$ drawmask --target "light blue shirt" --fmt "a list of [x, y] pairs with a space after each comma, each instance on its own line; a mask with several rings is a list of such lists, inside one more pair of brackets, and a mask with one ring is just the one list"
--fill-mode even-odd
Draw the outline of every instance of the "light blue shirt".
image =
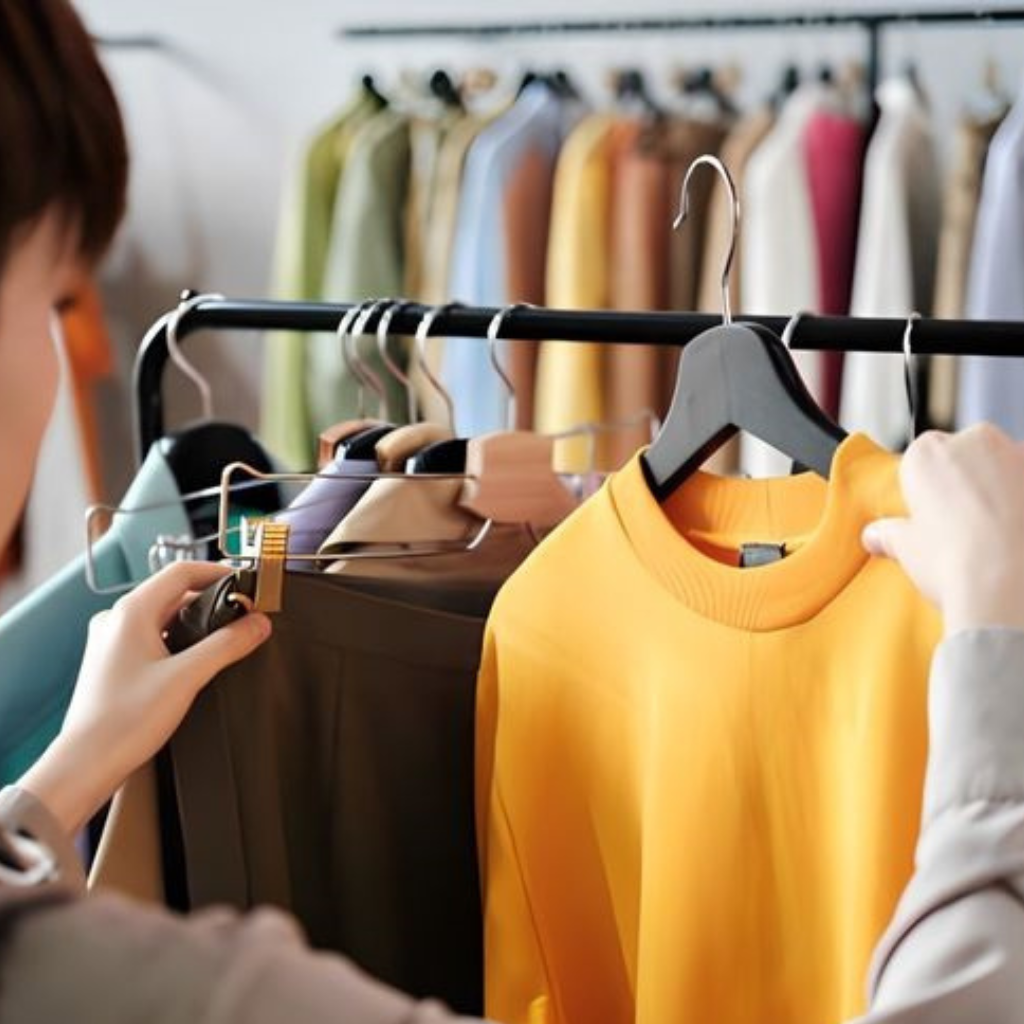
[[[71, 697], [84, 652], [90, 618], [111, 606], [118, 595], [97, 595], [86, 585], [85, 556], [81, 555], [0, 618], [0, 784], [14, 781], [34, 762], [59, 731]], [[150, 576], [149, 551], [158, 535], [191, 537], [189, 520], [182, 503], [176, 482], [159, 445], [154, 445], [120, 505], [124, 509], [160, 507], [130, 515], [115, 516], [112, 526], [93, 548], [97, 583], [102, 587], [139, 582]]]
[[[1024, 98], [1022, 94], [994, 136], [987, 156], [970, 269], [966, 316], [971, 319], [1024, 319]], [[1024, 439], [1024, 358], [965, 357], [961, 363], [956, 424], [959, 429], [981, 421], [991, 421], [1018, 439]]]
[[[506, 255], [506, 232], [503, 206], [505, 190], [527, 152], [537, 150], [549, 160], [551, 175], [565, 135], [582, 111], [558, 98], [548, 86], [538, 82], [527, 87], [510, 110], [478, 135], [466, 156], [450, 268], [451, 299], [469, 304], [500, 307], [522, 298], [508, 294]], [[507, 429], [507, 392], [491, 365], [487, 345], [478, 339], [450, 338], [445, 343], [441, 372], [443, 383], [454, 398], [457, 434], [470, 436]], [[523, 216], [534, 216], [536, 211], [522, 211]]]

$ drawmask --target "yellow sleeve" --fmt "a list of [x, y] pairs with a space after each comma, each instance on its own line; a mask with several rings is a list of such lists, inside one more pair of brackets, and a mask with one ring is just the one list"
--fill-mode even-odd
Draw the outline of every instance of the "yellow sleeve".
[[548, 1011], [548, 983], [529, 896], [517, 854], [513, 830], [500, 790], [501, 779], [496, 769], [496, 755], [501, 744], [497, 718], [499, 679], [497, 649], [492, 631], [488, 625], [478, 682], [476, 749], [477, 817], [484, 913], [485, 1012], [488, 1018], [508, 1024], [555, 1024]]

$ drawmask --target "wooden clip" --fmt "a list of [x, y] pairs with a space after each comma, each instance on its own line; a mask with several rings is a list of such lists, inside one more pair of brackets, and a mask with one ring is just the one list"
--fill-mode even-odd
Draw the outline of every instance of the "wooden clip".
[[289, 534], [290, 528], [288, 524], [265, 521], [258, 524], [256, 540], [258, 566], [255, 595], [255, 610], [267, 613], [275, 613], [280, 611], [283, 605], [283, 587]]

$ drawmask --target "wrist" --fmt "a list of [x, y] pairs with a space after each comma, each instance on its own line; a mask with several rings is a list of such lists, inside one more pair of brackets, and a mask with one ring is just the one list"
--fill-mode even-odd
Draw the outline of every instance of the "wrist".
[[1019, 583], [1014, 586], [960, 594], [943, 605], [943, 616], [946, 636], [968, 629], [1005, 628], [1024, 630], [1024, 589]]
[[103, 758], [72, 733], [61, 733], [31, 768], [22, 777], [16, 785], [30, 793], [45, 806], [69, 836], [74, 836], [113, 794], [120, 780], [108, 777], [103, 767]]

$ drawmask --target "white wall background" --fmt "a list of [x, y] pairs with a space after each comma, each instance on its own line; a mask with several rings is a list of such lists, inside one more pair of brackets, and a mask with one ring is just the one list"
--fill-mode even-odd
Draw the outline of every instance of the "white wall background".
[[[236, 297], [260, 297], [267, 293], [281, 191], [289, 165], [310, 133], [345, 100], [359, 74], [371, 70], [386, 82], [398, 68], [488, 66], [517, 75], [524, 66], [565, 66], [593, 94], [600, 97], [605, 70], [625, 64], [643, 65], [653, 83], [664, 81], [671, 67], [735, 61], [744, 68], [743, 95], [756, 99], [773, 86], [784, 63], [792, 60], [808, 69], [864, 54], [863, 36], [856, 30], [809, 30], [778, 33], [524, 37], [512, 40], [339, 41], [334, 32], [341, 24], [562, 17], [575, 18], [767, 10], [871, 9], [853, 0], [796, 4], [782, 0], [730, 4], [650, 3], [637, 7], [629, 0], [494, 0], [485, 6], [478, 0], [376, 0], [362, 4], [316, 0], [177, 0], [172, 4], [134, 3], [129, 0], [76, 0], [93, 31], [101, 36], [156, 34], [167, 43], [162, 51], [106, 49], [104, 55], [127, 114], [134, 162], [129, 219], [104, 274], [126, 380], [134, 347], [144, 330], [188, 286]], [[891, 28], [885, 36], [884, 61], [894, 70], [912, 57], [933, 102], [938, 125], [950, 126], [959, 109], [979, 96], [985, 61], [996, 60], [1013, 92], [1024, 68], [1024, 27]], [[215, 382], [218, 413], [254, 426], [258, 413], [260, 351], [257, 337], [198, 339], [190, 349]], [[108, 444], [128, 454], [125, 384], [109, 393]], [[176, 387], [171, 409], [185, 417], [196, 407], [185, 389]], [[124, 475], [110, 485], [119, 491]], [[903, 3], [908, 12], [922, 4]]]

